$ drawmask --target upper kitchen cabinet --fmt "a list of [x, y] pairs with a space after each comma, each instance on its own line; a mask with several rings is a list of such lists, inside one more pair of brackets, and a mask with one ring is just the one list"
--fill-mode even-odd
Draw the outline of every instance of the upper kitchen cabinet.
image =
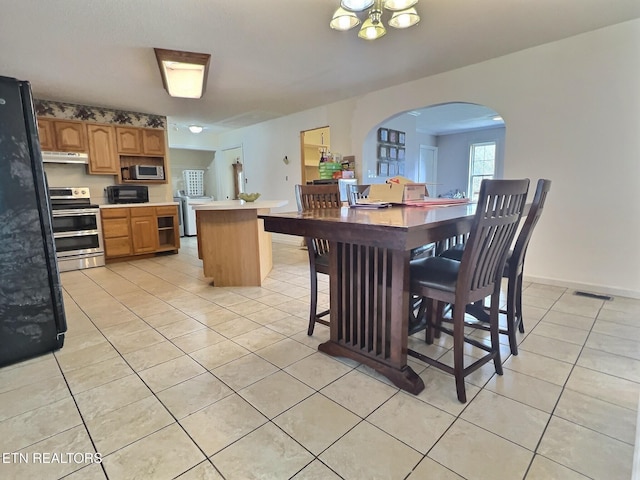
[[142, 129], [142, 146], [143, 154], [148, 155], [164, 156], [165, 152], [165, 131], [156, 129]]
[[41, 118], [37, 119], [38, 132], [41, 148], [41, 150], [46, 151], [56, 151], [55, 137], [55, 133], [53, 125], [53, 120]]
[[160, 156], [164, 156], [165, 152], [165, 131], [161, 129], [153, 129], [130, 127], [116, 127], [118, 153], [126, 155], [137, 155]]
[[68, 152], [87, 152], [86, 126], [83, 122], [65, 121], [55, 121], [54, 125], [56, 144], [56, 150]]
[[142, 154], [141, 129], [132, 127], [116, 127], [117, 145], [118, 152], [122, 154]]
[[167, 183], [166, 177], [163, 179], [155, 179], [135, 180], [130, 177], [130, 167], [137, 165], [159, 166], [163, 168], [166, 175], [167, 169], [165, 154], [166, 134], [165, 129], [158, 129], [134, 127], [116, 127], [116, 139], [119, 162], [118, 183], [136, 182], [155, 183]]
[[118, 175], [120, 168], [119, 159], [117, 153], [116, 138], [115, 127], [107, 125], [87, 124], [87, 130], [89, 149], [89, 160], [88, 169], [90, 174], [99, 174]]
[[86, 126], [83, 122], [77, 121], [63, 121], [51, 119], [38, 118], [38, 125], [41, 148], [44, 151], [81, 152], [87, 152], [87, 143]]

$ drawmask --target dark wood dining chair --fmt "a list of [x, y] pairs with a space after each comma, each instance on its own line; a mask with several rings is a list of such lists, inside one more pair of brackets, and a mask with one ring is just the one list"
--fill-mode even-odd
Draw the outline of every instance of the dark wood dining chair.
[[[308, 252], [310, 272], [310, 307], [308, 331], [308, 335], [312, 336], [316, 322], [328, 326], [330, 322], [322, 318], [329, 314], [329, 309], [317, 313], [318, 293], [318, 273], [329, 274], [329, 242], [324, 239], [305, 237], [305, 242]], [[295, 192], [298, 212], [328, 208], [339, 208], [341, 204], [339, 188], [337, 184], [333, 185], [295, 185]]]
[[[499, 329], [499, 333], [508, 336], [511, 354], [518, 355], [518, 348], [516, 330], [524, 334], [524, 326], [522, 308], [522, 288], [525, 257], [531, 237], [544, 208], [546, 199], [551, 187], [551, 180], [545, 179], [538, 179], [535, 194], [528, 213], [516, 240], [514, 247], [508, 254], [502, 276], [508, 280], [507, 291], [506, 308], [499, 311], [506, 316], [506, 328]], [[487, 317], [483, 303], [467, 306], [467, 313], [477, 318], [481, 322], [466, 323], [470, 326], [487, 330]], [[454, 247], [442, 253], [441, 256], [456, 260], [461, 260], [464, 245]]]
[[[517, 180], [483, 180], [473, 222], [461, 261], [439, 256], [412, 261], [410, 268], [410, 293], [421, 296], [426, 305], [425, 312], [427, 323], [425, 341], [432, 344], [434, 331], [445, 332], [453, 337], [453, 367], [413, 350], [408, 350], [409, 355], [455, 376], [458, 401], [466, 403], [464, 378], [493, 359], [496, 373], [503, 375], [499, 346], [498, 315], [501, 277], [510, 245], [514, 239], [526, 200], [529, 183], [528, 179]], [[464, 315], [466, 305], [482, 300], [490, 296], [489, 322], [491, 335], [491, 345], [487, 346], [479, 341], [465, 335]], [[464, 367], [464, 342], [487, 352], [485, 356]], [[452, 304], [451, 319], [443, 319], [444, 304]], [[452, 328], [447, 327], [448, 323], [452, 323]]]
[[357, 200], [364, 199], [368, 198], [370, 189], [370, 184], [358, 184], [354, 185], [349, 183], [348, 188], [348, 193], [347, 197], [349, 205], [353, 205], [357, 203]]

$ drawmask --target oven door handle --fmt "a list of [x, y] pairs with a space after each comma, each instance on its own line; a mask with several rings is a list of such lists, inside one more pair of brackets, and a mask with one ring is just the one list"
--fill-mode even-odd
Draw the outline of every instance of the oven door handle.
[[99, 235], [99, 231], [97, 230], [81, 230], [83, 231], [63, 232], [55, 232], [54, 234], [54, 238], [62, 238], [79, 237], [91, 235]]
[[96, 215], [99, 213], [99, 209], [76, 209], [72, 210], [52, 210], [53, 217], [70, 216], [77, 216]]

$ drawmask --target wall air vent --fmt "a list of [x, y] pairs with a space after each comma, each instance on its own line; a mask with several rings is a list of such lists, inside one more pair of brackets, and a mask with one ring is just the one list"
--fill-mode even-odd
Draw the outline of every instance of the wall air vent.
[[575, 291], [573, 295], [580, 296], [607, 301], [609, 301], [613, 300], [613, 297], [606, 295], [592, 293], [588, 292], [580, 291]]

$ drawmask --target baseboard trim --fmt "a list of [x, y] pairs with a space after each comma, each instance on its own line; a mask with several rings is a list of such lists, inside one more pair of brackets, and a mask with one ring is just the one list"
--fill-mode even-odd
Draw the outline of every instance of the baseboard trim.
[[578, 282], [574, 282], [543, 277], [524, 275], [524, 281], [563, 287], [601, 294], [639, 299], [640, 299], [640, 291], [624, 289], [608, 286]]

